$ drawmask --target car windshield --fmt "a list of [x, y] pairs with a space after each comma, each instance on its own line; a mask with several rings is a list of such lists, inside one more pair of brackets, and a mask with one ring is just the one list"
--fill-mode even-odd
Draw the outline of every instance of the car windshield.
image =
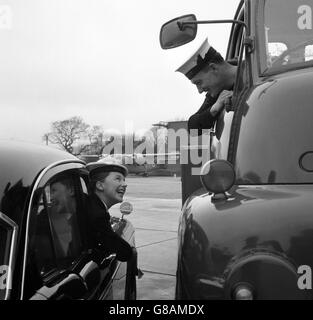
[[263, 74], [276, 73], [280, 73], [291, 69], [302, 68], [313, 65], [313, 37], [312, 26], [313, 22], [312, 18], [313, 0], [267, 0], [263, 2], [264, 6], [259, 13], [259, 21], [265, 22], [259, 24], [260, 30], [260, 51], [261, 69]]

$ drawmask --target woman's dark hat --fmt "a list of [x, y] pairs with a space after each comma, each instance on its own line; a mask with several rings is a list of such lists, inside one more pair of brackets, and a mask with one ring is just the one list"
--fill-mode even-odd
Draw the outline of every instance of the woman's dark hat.
[[126, 177], [128, 173], [128, 169], [124, 166], [120, 164], [112, 163], [95, 162], [91, 162], [86, 165], [86, 168], [89, 172], [91, 177], [99, 173], [106, 172], [119, 172], [123, 174]]

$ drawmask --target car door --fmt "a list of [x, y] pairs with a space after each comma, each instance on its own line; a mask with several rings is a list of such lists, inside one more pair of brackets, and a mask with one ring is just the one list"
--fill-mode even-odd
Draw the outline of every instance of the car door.
[[81, 177], [84, 173], [84, 164], [68, 163], [52, 167], [43, 174], [34, 191], [30, 206], [27, 242], [26, 262], [22, 293], [22, 298], [33, 299], [64, 300], [69, 299], [93, 299], [98, 296], [101, 289], [102, 294], [108, 290], [107, 286], [110, 264], [105, 258], [101, 266], [92, 260], [92, 249], [88, 248], [88, 241], [85, 230], [86, 218], [85, 201], [81, 183]]

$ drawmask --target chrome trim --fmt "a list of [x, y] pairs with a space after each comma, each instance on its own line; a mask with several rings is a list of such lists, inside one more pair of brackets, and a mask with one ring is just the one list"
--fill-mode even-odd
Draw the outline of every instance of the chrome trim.
[[122, 262], [118, 260], [117, 259], [117, 263], [116, 268], [113, 274], [112, 275], [112, 281], [117, 280], [119, 280], [123, 278], [124, 276], [123, 277], [119, 279], [115, 279], [117, 273], [122, 263], [128, 263], [126, 262]]
[[220, 281], [213, 280], [202, 278], [200, 278], [199, 281], [201, 284], [215, 287], [221, 289], [223, 289], [223, 284], [220, 283]]
[[67, 160], [63, 160], [57, 161], [51, 164], [42, 170], [42, 171], [39, 175], [34, 184], [29, 202], [27, 213], [26, 231], [25, 235], [24, 256], [23, 261], [22, 280], [21, 289], [20, 300], [22, 300], [24, 296], [24, 285], [25, 279], [26, 261], [27, 253], [28, 241], [29, 223], [31, 208], [32, 203], [35, 191], [36, 191], [41, 180], [46, 173], [51, 169], [60, 165], [74, 163], [85, 165], [85, 162], [82, 161], [78, 159], [77, 160], [73, 159], [69, 159]]
[[[119, 268], [122, 262], [118, 260], [116, 260], [117, 262], [116, 268], [113, 273], [106, 287], [107, 288], [109, 289], [105, 291], [105, 292], [100, 295], [99, 300], [104, 300], [109, 293], [110, 289], [110, 286], [112, 289], [112, 294], [114, 294], [113, 291], [113, 281], [117, 281], [121, 279], [114, 279]], [[128, 262], [123, 262], [123, 263], [127, 263]], [[125, 276], [126, 278], [126, 275]]]
[[17, 239], [18, 225], [12, 220], [10, 218], [0, 211], [0, 220], [2, 220], [7, 224], [13, 229], [11, 240], [10, 249], [9, 260], [8, 279], [6, 292], [5, 296], [5, 300], [8, 300], [10, 296], [10, 292], [12, 288], [12, 277], [16, 259], [15, 250], [16, 252]]

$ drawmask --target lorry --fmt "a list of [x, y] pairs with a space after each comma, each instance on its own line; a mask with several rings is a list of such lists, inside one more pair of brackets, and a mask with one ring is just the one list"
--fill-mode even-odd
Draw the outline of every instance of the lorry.
[[[219, 23], [232, 23], [225, 60], [235, 62], [238, 67], [231, 105], [222, 112], [210, 134], [211, 139], [208, 147], [209, 159], [200, 165], [201, 169], [200, 175], [192, 175], [193, 163], [182, 165], [182, 194], [183, 204], [179, 222], [177, 271], [175, 299], [224, 299], [243, 300], [266, 299], [312, 299], [313, 235], [313, 76], [313, 63], [312, 0], [241, 0], [233, 20], [198, 20], [192, 13], [171, 20], [163, 25], [160, 32], [160, 41], [162, 49], [173, 49], [196, 39], [198, 27], [204, 28], [206, 24]], [[208, 34], [209, 41], [214, 42], [213, 35]]]

